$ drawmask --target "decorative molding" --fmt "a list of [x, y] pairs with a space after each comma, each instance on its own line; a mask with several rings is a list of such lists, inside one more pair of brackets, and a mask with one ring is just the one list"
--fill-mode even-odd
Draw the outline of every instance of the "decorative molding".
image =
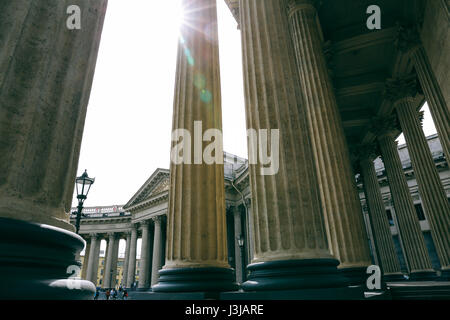
[[405, 99], [409, 99], [414, 97], [420, 91], [416, 75], [411, 73], [410, 75], [403, 77], [391, 78], [386, 80], [384, 94], [385, 98], [395, 104]]
[[162, 215], [157, 215], [150, 218], [152, 219], [154, 223], [161, 223], [162, 219]]
[[401, 128], [396, 114], [393, 114], [389, 116], [380, 116], [372, 118], [371, 122], [369, 126], [369, 131], [375, 135], [375, 136], [380, 137], [386, 135], [394, 136], [396, 134], [401, 131]]
[[394, 43], [395, 47], [401, 52], [407, 54], [411, 53], [414, 50], [420, 47], [421, 45], [420, 35], [418, 29], [416, 25], [403, 25], [397, 22], [396, 33]]

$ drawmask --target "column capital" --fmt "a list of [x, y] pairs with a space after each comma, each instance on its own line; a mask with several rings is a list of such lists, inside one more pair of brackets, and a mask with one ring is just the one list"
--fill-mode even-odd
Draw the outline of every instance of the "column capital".
[[401, 101], [410, 100], [420, 91], [416, 76], [415, 74], [411, 74], [404, 77], [391, 78], [386, 80], [384, 94], [386, 99], [390, 101], [395, 105]]
[[88, 235], [91, 239], [96, 238], [97, 238], [100, 236], [96, 233], [89, 233], [89, 235]]
[[380, 138], [386, 135], [393, 136], [399, 132], [401, 132], [401, 130], [398, 119], [396, 114], [393, 114], [389, 116], [381, 116], [375, 117], [371, 120], [371, 124], [369, 126], [369, 131], [371, 132], [379, 138]]
[[141, 220], [140, 225], [142, 228], [147, 227], [150, 225], [150, 221], [148, 220], [143, 220], [145, 221], [142, 221]]
[[288, 3], [288, 14], [290, 18], [295, 12], [302, 10], [307, 10], [311, 12], [316, 13], [321, 4], [321, 0], [289, 0]]
[[152, 219], [155, 224], [157, 223], [160, 224], [162, 220], [162, 215], [158, 215], [151, 217], [151, 221]]
[[409, 54], [421, 46], [421, 41], [419, 31], [416, 25], [410, 25], [397, 23], [396, 29], [396, 33], [394, 43], [396, 48], [403, 53]]
[[108, 232], [107, 234], [110, 239], [112, 239], [116, 238], [117, 234], [114, 232]]
[[367, 159], [372, 161], [377, 158], [380, 154], [380, 151], [377, 143], [373, 142], [373, 143], [360, 144], [350, 149], [352, 157], [354, 160], [359, 162]]

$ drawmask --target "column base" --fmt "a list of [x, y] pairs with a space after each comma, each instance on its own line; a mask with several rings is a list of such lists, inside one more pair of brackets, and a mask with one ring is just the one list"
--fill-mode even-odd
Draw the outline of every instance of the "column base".
[[409, 281], [433, 281], [437, 280], [438, 276], [437, 276], [436, 272], [432, 271], [425, 271], [421, 272], [413, 272], [409, 274]]
[[344, 268], [338, 269], [341, 274], [346, 278], [348, 279], [348, 284], [352, 286], [362, 285], [365, 286], [366, 284], [367, 279], [370, 275], [365, 271], [367, 271], [367, 267], [352, 267], [348, 268]]
[[0, 218], [0, 273], [6, 275], [2, 281], [2, 287], [9, 289], [0, 291], [0, 299], [41, 300], [78, 300], [93, 299], [96, 287], [90, 282], [75, 277], [81, 273], [80, 263], [76, 259], [76, 255], [84, 248], [84, 240], [76, 234], [60, 228], [42, 224], [31, 223], [19, 220]]
[[338, 271], [337, 266], [340, 261], [333, 259], [307, 259], [303, 260], [296, 260], [274, 261], [256, 263], [248, 265], [247, 269], [250, 273], [247, 281], [242, 284], [242, 288], [246, 291], [285, 290], [291, 290], [309, 288], [322, 288], [343, 287], [348, 285], [348, 280]]
[[176, 292], [180, 293], [185, 292], [218, 292], [238, 290], [238, 286], [235, 282], [234, 270], [226, 268], [217, 268], [212, 267], [208, 268], [185, 268], [163, 269], [159, 271], [159, 276], [158, 283], [152, 287], [152, 292]]

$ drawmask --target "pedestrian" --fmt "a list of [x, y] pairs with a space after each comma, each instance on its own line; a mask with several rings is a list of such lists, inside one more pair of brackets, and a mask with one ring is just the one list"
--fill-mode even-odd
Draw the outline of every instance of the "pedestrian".
[[94, 300], [98, 300], [99, 295], [99, 291], [97, 288], [94, 296]]
[[128, 296], [128, 293], [126, 289], [125, 290], [124, 288], [123, 293], [122, 299], [124, 300], [127, 300]]
[[116, 300], [118, 295], [118, 293], [116, 289], [114, 289], [113, 295], [113, 299]]
[[109, 300], [110, 295], [110, 291], [108, 288], [105, 293], [106, 297], [106, 300]]

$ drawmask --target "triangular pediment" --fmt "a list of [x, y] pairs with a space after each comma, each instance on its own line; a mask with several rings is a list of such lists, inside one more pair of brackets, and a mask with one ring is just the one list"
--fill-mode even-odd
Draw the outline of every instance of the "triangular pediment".
[[153, 197], [163, 193], [169, 190], [169, 183], [170, 177], [169, 170], [159, 168], [150, 177], [127, 203], [124, 207], [125, 211], [126, 210], [143, 202]]

